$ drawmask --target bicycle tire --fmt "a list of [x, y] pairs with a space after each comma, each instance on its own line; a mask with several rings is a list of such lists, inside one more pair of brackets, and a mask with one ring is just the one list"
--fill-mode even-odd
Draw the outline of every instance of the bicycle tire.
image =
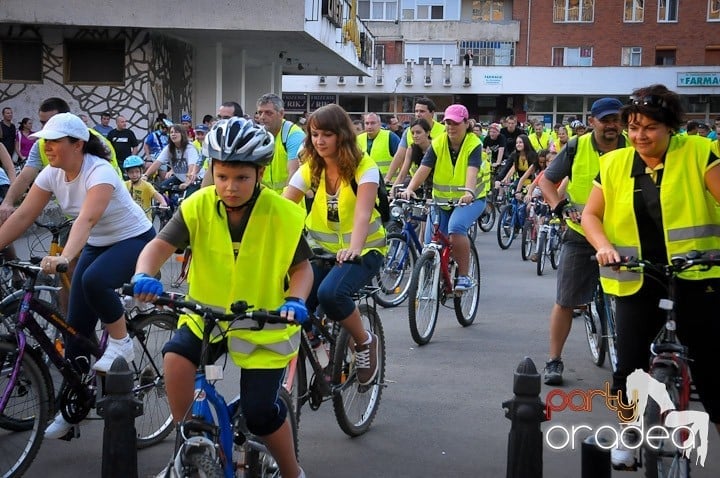
[[459, 294], [455, 293], [454, 298], [454, 308], [457, 321], [461, 326], [466, 327], [472, 324], [476, 317], [479, 303], [481, 282], [481, 272], [478, 254], [474, 244], [471, 244], [470, 249], [469, 275], [474, 280], [476, 285], [472, 288]]
[[617, 342], [615, 320], [615, 314], [616, 300], [615, 296], [608, 294], [604, 294], [605, 314], [605, 322], [606, 326], [605, 337], [606, 350], [612, 372], [617, 372], [618, 363]]
[[440, 278], [435, 276], [440, 274], [440, 254], [434, 249], [430, 249], [423, 253], [416, 263], [411, 280], [408, 294], [412, 301], [409, 305], [408, 310], [409, 326], [412, 338], [419, 345], [426, 345], [432, 337], [436, 326], [439, 312]]
[[[252, 447], [246, 452], [246, 463], [247, 471], [245, 476], [249, 478], [272, 478], [279, 477], [279, 468], [275, 459], [269, 452]], [[279, 398], [284, 403], [287, 410], [287, 419], [290, 425], [293, 439], [294, 450], [297, 458], [299, 451], [299, 442], [298, 423], [292, 407], [292, 398], [285, 389], [281, 388]]]
[[587, 341], [593, 363], [599, 367], [604, 364], [606, 350], [605, 347], [605, 338], [607, 333], [605, 321], [603, 317], [604, 306], [604, 302], [602, 298], [602, 292], [598, 283], [592, 301], [586, 305], [586, 309], [583, 313], [586, 336]]
[[555, 270], [557, 270], [559, 266], [562, 243], [559, 236], [560, 233], [559, 230], [555, 230], [555, 234], [551, 237], [549, 254], [550, 258], [551, 267]]
[[468, 230], [468, 236], [470, 240], [471, 243], [474, 243], [477, 237], [477, 233], [478, 227], [477, 221], [476, 221], [474, 222], [473, 222]]
[[502, 208], [498, 222], [497, 233], [497, 238], [499, 247], [504, 250], [508, 249], [511, 245], [514, 239], [515, 234], [514, 227], [515, 227], [513, 215], [512, 207], [509, 205]]
[[[13, 430], [7, 434], [0, 430], [0, 476], [6, 478], [22, 476], [30, 466], [39, 451], [44, 435], [44, 430], [50, 415], [53, 398], [53, 392], [42, 370], [46, 365], [32, 353], [24, 353], [19, 377], [9, 401], [5, 408], [0, 414], [3, 424], [2, 429], [9, 430], [8, 426], [13, 423], [19, 423], [23, 425], [21, 430]], [[0, 390], [4, 391], [8, 387], [9, 377], [6, 371], [13, 367], [17, 356], [17, 345], [9, 342], [0, 342]], [[32, 420], [30, 426], [24, 426], [28, 420]], [[14, 416], [22, 412], [22, 416]]]
[[[672, 446], [672, 439], [658, 440], [653, 441], [661, 448], [657, 451], [643, 443], [642, 449], [645, 478], [690, 478], [690, 462], [688, 458], [683, 456], [682, 452]], [[670, 367], [658, 366], [651, 369], [651, 374], [654, 379], [665, 385], [672, 402], [677, 406], [679, 402], [678, 389], [674, 386], [676, 371]], [[648, 400], [643, 420], [644, 425], [648, 429], [656, 425], [662, 425], [662, 419], [659, 405], [653, 400]], [[663, 450], [664, 445], [670, 444], [672, 449]]]
[[527, 220], [523, 226], [521, 234], [521, 256], [523, 261], [527, 261], [530, 257], [533, 251], [534, 243], [532, 236], [532, 229], [534, 225], [533, 221]]
[[161, 277], [160, 279], [163, 285], [165, 291], [184, 293], [186, 288], [182, 283], [177, 283], [179, 282], [178, 278], [180, 277], [182, 269], [182, 262], [185, 258], [184, 254], [179, 254], [173, 253], [164, 264], [161, 271]]
[[135, 351], [135, 359], [129, 364], [134, 380], [134, 396], [143, 402], [143, 414], [135, 420], [136, 435], [136, 447], [140, 449], [159, 443], [169, 435], [174, 427], [164, 383], [162, 348], [172, 337], [177, 327], [177, 316], [170, 313], [155, 312], [138, 316], [129, 321], [128, 329], [133, 339]]
[[[290, 389], [284, 388], [290, 396], [293, 412], [295, 416], [296, 426], [299, 426], [302, 406], [308, 399], [307, 360], [304, 349], [300, 346], [298, 353], [295, 371], [292, 384], [290, 384]], [[323, 350], [321, 353], [325, 353]]]
[[360, 304], [359, 309], [361, 318], [366, 329], [375, 334], [378, 340], [378, 368], [376, 377], [372, 383], [366, 386], [359, 386], [354, 368], [354, 345], [351, 335], [343, 328], [337, 338], [333, 363], [333, 384], [339, 387], [333, 395], [333, 406], [337, 422], [343, 432], [352, 437], [361, 435], [368, 431], [377, 413], [384, 385], [385, 364], [386, 356], [384, 330], [379, 317], [374, 309], [365, 304]]
[[197, 476], [193, 474], [187, 475], [199, 478], [224, 478], [225, 476], [222, 468], [219, 462], [210, 454], [209, 449], [201, 448], [198, 450], [193, 450], [192, 452], [188, 452], [185, 458], [190, 466], [197, 472]]
[[494, 204], [488, 204], [485, 209], [481, 215], [478, 219], [478, 225], [483, 232], [487, 232], [491, 231], [495, 224], [496, 218], [496, 209]]
[[547, 238], [547, 231], [541, 231], [538, 237], [537, 246], [537, 253], [536, 272], [538, 276], [542, 276], [544, 271], [545, 266], [545, 262], [547, 258], [546, 244]]
[[412, 274], [417, 257], [417, 253], [414, 246], [410, 243], [402, 233], [392, 233], [387, 236], [388, 251], [385, 256], [384, 262], [375, 280], [380, 290], [375, 296], [376, 302], [386, 308], [396, 307], [404, 302], [407, 298]]

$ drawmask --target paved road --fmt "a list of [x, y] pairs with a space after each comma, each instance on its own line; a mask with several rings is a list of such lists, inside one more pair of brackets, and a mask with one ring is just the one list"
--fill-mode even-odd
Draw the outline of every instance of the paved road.
[[[541, 368], [547, 352], [547, 317], [554, 298], [555, 274], [549, 267], [544, 277], [536, 277], [533, 263], [521, 263], [518, 243], [505, 252], [498, 249], [494, 232], [480, 235], [477, 241], [482, 269], [481, 309], [474, 325], [463, 329], [457, 324], [452, 310], [443, 309], [432, 343], [418, 348], [409, 335], [405, 307], [381, 311], [387, 340], [387, 385], [373, 428], [364, 436], [352, 439], [343, 434], [335, 422], [331, 403], [326, 403], [315, 413], [307, 407], [302, 410], [300, 439], [301, 459], [307, 476], [315, 478], [346, 477], [406, 477], [425, 476], [458, 477], [505, 477], [507, 444], [510, 422], [505, 418], [501, 403], [512, 397], [513, 372], [522, 358], [529, 355]], [[70, 442], [45, 441], [28, 476], [76, 477], [80, 475], [101, 476], [102, 422], [94, 422], [83, 426], [81, 439]], [[581, 322], [576, 321], [565, 351], [566, 381], [563, 391], [602, 389], [609, 378], [609, 368], [597, 368], [590, 362]], [[544, 447], [544, 477], [580, 477], [580, 453], [567, 450], [557, 452]], [[594, 427], [615, 422], [611, 413], [596, 398], [592, 412], [558, 412], [543, 427], [586, 424]], [[139, 452], [139, 477], [153, 476], [167, 463], [173, 440], [167, 439], [163, 444]], [[720, 445], [717, 433], [710, 429], [710, 446], [705, 468], [695, 467], [693, 477], [720, 477]], [[223, 386], [229, 396], [235, 387], [233, 379], [225, 379]], [[615, 471], [613, 477], [638, 476]], [[541, 393], [543, 400], [551, 389], [543, 386]]]

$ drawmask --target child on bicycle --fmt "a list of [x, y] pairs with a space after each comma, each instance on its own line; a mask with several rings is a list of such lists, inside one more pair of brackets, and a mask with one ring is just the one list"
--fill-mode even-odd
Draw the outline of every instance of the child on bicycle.
[[156, 191], [152, 184], [143, 179], [144, 161], [138, 155], [130, 155], [123, 161], [123, 169], [129, 180], [125, 182], [129, 192], [134, 201], [146, 212], [148, 219], [152, 220], [152, 200], [154, 199], [161, 207], [168, 207], [163, 195]]
[[[273, 159], [274, 139], [264, 128], [242, 118], [234, 118], [217, 122], [208, 134], [208, 149], [213, 164], [214, 186], [203, 188], [181, 203], [178, 210], [156, 239], [149, 243], [139, 256], [133, 281], [135, 295], [139, 300], [152, 302], [163, 290], [162, 283], [152, 277], [176, 249], [190, 246], [194, 252], [190, 270], [194, 280], [189, 284], [189, 295], [194, 300], [228, 310], [234, 301], [243, 299], [256, 308], [275, 309], [299, 324], [307, 320], [308, 314], [305, 304], [312, 282], [312, 270], [309, 262], [312, 252], [302, 235], [304, 220], [303, 210], [260, 184], [265, 168]], [[295, 458], [293, 439], [285, 408], [278, 396], [286, 366], [297, 353], [300, 340], [300, 328], [295, 325], [267, 325], [261, 330], [249, 330], [257, 323], [247, 320], [236, 324], [225, 336], [214, 336], [212, 355], [214, 359], [226, 351], [242, 370], [240, 381], [242, 411], [250, 432], [261, 437], [278, 463], [282, 477], [305, 477]], [[166, 388], [171, 411], [176, 422], [186, 419], [192, 403], [195, 373], [200, 359], [202, 320], [197, 316], [181, 316], [178, 331], [163, 349]]]

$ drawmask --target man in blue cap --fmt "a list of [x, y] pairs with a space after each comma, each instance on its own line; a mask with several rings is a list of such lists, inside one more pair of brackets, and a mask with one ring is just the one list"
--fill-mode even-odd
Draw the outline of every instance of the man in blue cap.
[[[604, 154], [626, 146], [619, 112], [623, 105], [616, 98], [601, 98], [594, 102], [591, 108], [589, 122], [593, 127], [592, 133], [573, 137], [559, 153], [539, 181], [539, 186], [548, 203], [556, 213], [566, 215], [568, 228], [563, 240], [562, 258], [558, 268], [556, 300], [550, 315], [550, 333], [549, 360], [546, 364], [543, 381], [548, 385], [561, 385], [563, 381], [562, 373], [564, 369], [561, 354], [572, 325], [573, 310], [591, 302], [599, 277], [598, 264], [590, 260], [595, 251], [586, 239], [580, 223], [581, 212], [588, 198]], [[569, 177], [566, 198], [559, 196], [555, 184]]]

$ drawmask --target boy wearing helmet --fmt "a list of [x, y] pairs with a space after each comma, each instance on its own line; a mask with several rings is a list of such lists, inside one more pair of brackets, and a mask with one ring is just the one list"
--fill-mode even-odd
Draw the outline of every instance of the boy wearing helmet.
[[[207, 135], [208, 152], [212, 162], [213, 186], [201, 189], [185, 200], [157, 238], [149, 243], [140, 254], [133, 279], [135, 296], [140, 300], [152, 302], [163, 290], [162, 283], [152, 277], [176, 249], [190, 246], [193, 251], [188, 294], [196, 301], [228, 310], [232, 302], [243, 299], [256, 308], [276, 310], [301, 325], [308, 317], [305, 302], [313, 282], [313, 273], [309, 262], [312, 252], [302, 234], [305, 216], [302, 209], [261, 184], [265, 168], [273, 159], [274, 137], [264, 128], [242, 118], [233, 117], [216, 123]], [[241, 322], [225, 335], [216, 337], [212, 352], [214, 359], [226, 351], [243, 371], [241, 375], [241, 405], [249, 430], [262, 438], [279, 464], [281, 476], [293, 478], [305, 476], [296, 461], [292, 436], [284, 405], [278, 398], [286, 365], [298, 352], [300, 327], [293, 325], [257, 330], [235, 329], [246, 325]], [[179, 321], [179, 329], [163, 349], [166, 388], [171, 411], [176, 422], [183, 420], [192, 403], [195, 373], [200, 356], [202, 321], [199, 317], [182, 316]], [[257, 324], [244, 320], [249, 328]]]
[[123, 161], [123, 169], [129, 180], [125, 182], [132, 198], [146, 213], [149, 219], [152, 221], [151, 207], [153, 198], [160, 206], [167, 207], [164, 196], [157, 192], [153, 186], [142, 178], [144, 171], [144, 161], [138, 155], [130, 155]]

